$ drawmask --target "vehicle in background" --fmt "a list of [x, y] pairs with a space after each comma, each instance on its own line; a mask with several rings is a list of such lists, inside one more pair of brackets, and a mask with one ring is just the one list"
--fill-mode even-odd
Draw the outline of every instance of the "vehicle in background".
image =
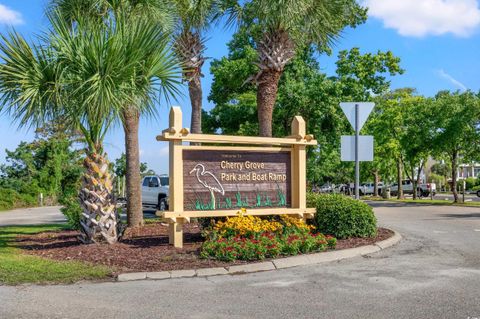
[[142, 181], [142, 206], [155, 207], [161, 211], [168, 210], [169, 188], [169, 175], [151, 175], [149, 176], [145, 176]]
[[350, 193], [350, 186], [347, 184], [338, 184], [340, 185], [336, 185], [335, 189], [334, 187], [334, 192], [337, 193], [341, 193], [346, 194]]
[[[373, 183], [364, 183], [359, 187], [359, 191], [360, 195], [364, 196], [365, 195], [374, 195], [374, 188], [375, 184]], [[384, 185], [383, 182], [379, 182], [377, 185], [377, 195], [381, 195], [382, 189]]]
[[[434, 183], [424, 183], [420, 184], [417, 184], [417, 195], [420, 197], [427, 197], [431, 195], [432, 193], [434, 197], [436, 193], [436, 184]], [[411, 180], [407, 179], [406, 180], [402, 180], [402, 185], [403, 193], [406, 194], [413, 194], [413, 184]], [[390, 190], [391, 194], [394, 196], [398, 194], [398, 185], [399, 184], [395, 183], [391, 185]]]
[[329, 193], [333, 191], [333, 189], [332, 185], [327, 183], [327, 184], [322, 185], [319, 190], [319, 192], [324, 193]]

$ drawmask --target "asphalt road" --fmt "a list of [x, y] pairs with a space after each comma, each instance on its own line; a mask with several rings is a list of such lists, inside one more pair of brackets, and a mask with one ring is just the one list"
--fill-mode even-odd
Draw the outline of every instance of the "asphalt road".
[[[67, 222], [64, 216], [60, 211], [61, 206], [50, 206], [52, 207], [47, 207], [29, 208], [19, 209], [8, 211], [0, 211], [0, 226], [27, 225], [52, 224], [63, 223]], [[144, 209], [144, 218], [156, 218], [156, 210], [152, 209]], [[125, 219], [127, 219], [125, 215], [120, 216]]]
[[53, 224], [58, 223], [64, 223], [65, 219], [63, 215], [60, 211], [60, 206], [53, 206], [51, 207], [27, 208], [8, 211], [0, 212], [0, 226], [23, 225]]
[[0, 287], [0, 318], [227, 318], [456, 318], [466, 319], [480, 317], [480, 208], [447, 207], [378, 202], [373, 204], [380, 224], [396, 229], [405, 238], [396, 246], [372, 255], [336, 262], [246, 275], [155, 281], [145, 281], [118, 283], [82, 283], [77, 285]]

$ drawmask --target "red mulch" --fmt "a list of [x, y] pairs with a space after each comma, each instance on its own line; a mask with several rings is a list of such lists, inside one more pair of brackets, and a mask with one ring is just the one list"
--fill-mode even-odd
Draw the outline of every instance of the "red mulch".
[[[213, 260], [199, 259], [199, 252], [203, 239], [198, 225], [194, 223], [184, 225], [184, 249], [176, 249], [168, 244], [168, 233], [166, 224], [154, 223], [139, 228], [127, 230], [121, 242], [111, 245], [84, 245], [77, 239], [78, 231], [61, 231], [45, 232], [34, 235], [23, 235], [17, 237], [18, 246], [23, 249], [25, 253], [57, 260], [74, 260], [112, 267], [114, 274], [124, 272], [177, 270], [184, 269], [193, 269], [215, 267], [223, 267], [235, 264], [242, 264], [247, 262], [239, 261], [229, 263]], [[344, 249], [367, 245], [392, 237], [393, 232], [387, 229], [379, 228], [377, 238], [354, 238], [337, 241], [337, 249]]]

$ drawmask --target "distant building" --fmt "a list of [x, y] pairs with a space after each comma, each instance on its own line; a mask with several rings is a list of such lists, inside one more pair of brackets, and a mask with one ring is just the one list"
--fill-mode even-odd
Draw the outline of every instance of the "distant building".
[[472, 163], [470, 164], [460, 164], [458, 169], [457, 172], [457, 178], [460, 179], [465, 179], [470, 177], [477, 178], [480, 176], [480, 163]]

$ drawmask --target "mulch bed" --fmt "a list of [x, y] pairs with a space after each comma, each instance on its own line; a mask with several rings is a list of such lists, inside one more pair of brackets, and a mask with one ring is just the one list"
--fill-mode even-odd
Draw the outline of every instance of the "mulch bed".
[[[84, 245], [77, 239], [78, 231], [63, 231], [45, 232], [34, 235], [22, 235], [17, 237], [18, 246], [23, 249], [25, 253], [55, 260], [72, 260], [88, 262], [99, 265], [105, 265], [111, 267], [114, 275], [122, 272], [158, 271], [220, 267], [247, 263], [242, 260], [228, 263], [214, 260], [200, 259], [199, 252], [203, 240], [199, 226], [194, 223], [184, 225], [184, 249], [176, 249], [168, 244], [168, 230], [166, 224], [154, 223], [135, 229], [127, 230], [121, 242], [111, 245]], [[354, 238], [337, 241], [337, 250], [367, 245], [389, 238], [394, 234], [390, 229], [379, 228], [377, 238]]]

